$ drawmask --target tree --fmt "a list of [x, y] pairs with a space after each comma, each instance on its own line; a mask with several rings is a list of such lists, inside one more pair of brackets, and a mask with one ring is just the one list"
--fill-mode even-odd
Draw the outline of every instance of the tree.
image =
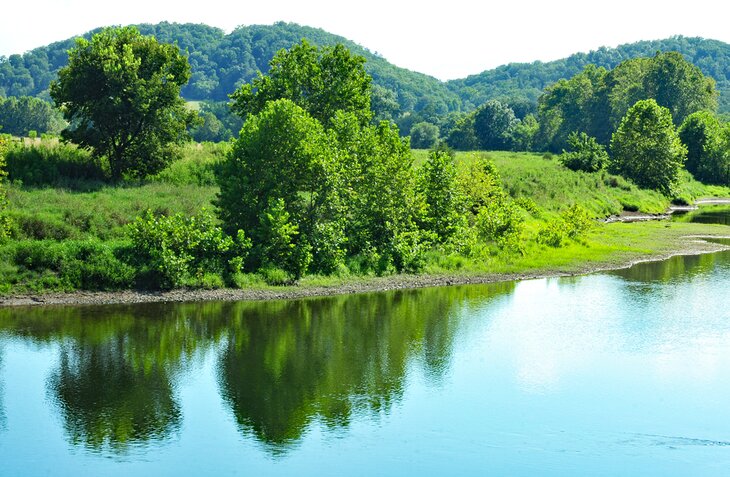
[[224, 166], [219, 181], [221, 189], [217, 199], [218, 213], [229, 235], [243, 229], [252, 240], [253, 246], [248, 264], [250, 269], [271, 266], [283, 269], [297, 278], [310, 269], [319, 272], [331, 272], [342, 258], [343, 226], [340, 194], [341, 166], [335, 144], [319, 122], [306, 111], [287, 98], [268, 103], [260, 113], [249, 116]]
[[479, 146], [478, 140], [475, 134], [474, 122], [474, 114], [468, 114], [457, 118], [449, 131], [446, 141], [449, 146], [458, 150], [476, 150]]
[[644, 87], [648, 97], [656, 99], [658, 104], [669, 109], [675, 125], [680, 125], [686, 117], [694, 112], [703, 110], [715, 111], [717, 107], [717, 93], [715, 89], [715, 82], [710, 76], [704, 76], [699, 68], [686, 60], [681, 53], [675, 52], [658, 53], [652, 60], [644, 80]]
[[0, 136], [0, 239], [4, 239], [8, 236], [10, 227], [10, 220], [6, 214], [7, 200], [5, 186], [5, 179], [7, 175], [5, 157], [5, 151], [7, 147], [6, 140], [1, 134]]
[[46, 101], [37, 98], [24, 96], [25, 97], [11, 97], [6, 99], [0, 98], [0, 126], [2, 132], [18, 136], [27, 136], [31, 130], [43, 133], [59, 133], [65, 125], [61, 113]]
[[426, 201], [425, 223], [426, 229], [436, 234], [439, 241], [443, 243], [457, 230], [464, 215], [460, 213], [461, 200], [459, 196], [457, 184], [457, 171], [454, 162], [454, 156], [447, 151], [441, 150], [431, 150], [427, 160], [420, 169], [420, 189]]
[[533, 114], [528, 114], [516, 124], [514, 131], [514, 149], [518, 151], [534, 151], [536, 146], [536, 138], [540, 127], [537, 120]]
[[411, 147], [418, 149], [427, 149], [433, 147], [439, 139], [439, 129], [436, 125], [426, 122], [420, 122], [412, 126], [410, 133], [411, 139]]
[[701, 111], [692, 114], [687, 117], [679, 129], [679, 137], [688, 150], [686, 168], [696, 179], [706, 182], [721, 184], [730, 184], [730, 126], [723, 127], [714, 115], [705, 111]]
[[478, 141], [480, 148], [486, 150], [508, 150], [512, 148], [513, 134], [518, 121], [510, 107], [495, 100], [490, 100], [475, 111], [474, 118], [474, 133]]
[[341, 44], [334, 47], [326, 47], [319, 49], [303, 40], [288, 50], [280, 50], [271, 61], [268, 75], [260, 76], [249, 83], [243, 85], [231, 95], [233, 111], [245, 119], [248, 115], [257, 114], [264, 109], [269, 101], [287, 98], [302, 108], [327, 128], [334, 117], [336, 111], [352, 112], [358, 119], [359, 123], [364, 126], [372, 119], [370, 86], [371, 78], [364, 69], [365, 58], [353, 54]]
[[598, 138], [601, 143], [609, 142], [610, 132], [608, 124], [606, 79], [607, 71], [603, 68], [598, 68], [593, 65], [587, 65], [582, 72], [567, 80], [563, 79], [548, 87], [539, 100], [539, 109], [540, 135], [549, 150], [558, 151], [567, 147], [567, 139], [569, 134], [574, 131], [585, 132], [589, 135]]
[[670, 111], [666, 108], [659, 106], [654, 99], [639, 101], [630, 108], [612, 138], [611, 144], [612, 160], [611, 167], [612, 171], [631, 179], [642, 187], [656, 189], [669, 196], [678, 179], [680, 171], [685, 160], [687, 152], [675, 130]]
[[573, 132], [568, 136], [569, 152], [564, 150], [560, 158], [561, 163], [570, 169], [575, 171], [596, 172], [604, 168], [607, 164], [609, 159], [604, 147], [597, 142], [595, 138], [589, 136], [583, 132], [579, 133]]
[[179, 91], [190, 77], [190, 65], [176, 46], [158, 43], [152, 36], [142, 36], [135, 27], [108, 28], [93, 36], [90, 40], [78, 39], [74, 48], [69, 53], [69, 64], [60, 70], [58, 80], [51, 83], [51, 95], [71, 125], [61, 133], [65, 139], [91, 149], [96, 158], [107, 157], [113, 180], [118, 180], [126, 173], [139, 178], [159, 171], [176, 157], [172, 146], [186, 140], [186, 128], [194, 121], [195, 113], [187, 109]]

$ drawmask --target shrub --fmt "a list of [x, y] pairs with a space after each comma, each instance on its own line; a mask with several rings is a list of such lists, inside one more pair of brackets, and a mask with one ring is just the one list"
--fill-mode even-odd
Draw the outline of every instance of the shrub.
[[258, 270], [258, 275], [260, 275], [266, 284], [273, 286], [281, 286], [291, 284], [294, 280], [292, 276], [286, 271], [279, 268], [273, 267], [263, 267]]
[[[112, 290], [130, 287], [134, 282], [136, 270], [122, 259], [127, 245], [118, 243], [106, 243], [94, 240], [58, 242], [45, 241], [22, 241], [16, 243], [13, 259], [14, 264], [44, 281], [53, 288], [60, 288], [68, 290]], [[54, 278], [49, 281], [49, 276]]]
[[570, 169], [575, 171], [596, 172], [602, 169], [607, 165], [609, 157], [602, 145], [597, 142], [595, 138], [589, 136], [584, 132], [578, 133], [573, 131], [568, 137], [568, 143], [571, 150], [568, 152], [564, 150], [559, 159], [562, 164]]
[[106, 175], [105, 169], [100, 163], [93, 160], [88, 152], [68, 144], [43, 143], [38, 145], [27, 146], [20, 143], [17, 143], [7, 151], [7, 167], [9, 179], [13, 181], [20, 181], [27, 186], [55, 185], [65, 181], [101, 181], [105, 179]]
[[227, 274], [239, 272], [251, 243], [240, 230], [235, 240], [224, 234], [221, 228], [215, 225], [213, 216], [204, 212], [194, 217], [185, 217], [181, 214], [157, 217], [150, 211], [145, 215], [130, 225], [130, 235], [137, 255], [135, 260], [143, 272], [143, 281], [149, 286], [167, 288], [181, 286], [196, 276], [202, 277], [207, 273]]

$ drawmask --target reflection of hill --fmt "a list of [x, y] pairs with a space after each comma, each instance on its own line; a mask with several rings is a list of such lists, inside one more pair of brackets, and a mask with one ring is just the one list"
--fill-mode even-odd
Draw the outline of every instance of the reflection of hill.
[[[461, 301], [472, 293], [484, 296], [485, 288], [459, 287], [282, 302], [271, 302], [258, 304], [242, 303], [231, 309], [231, 331], [228, 344], [220, 359], [220, 376], [222, 393], [243, 431], [252, 433], [256, 438], [278, 450], [299, 440], [311, 422], [319, 421], [330, 427], [346, 426], [354, 414], [371, 413], [388, 413], [403, 395], [408, 365], [416, 360], [427, 367], [427, 376], [439, 378], [448, 367], [454, 338], [458, 325], [458, 310]], [[511, 289], [512, 283], [492, 288]]]

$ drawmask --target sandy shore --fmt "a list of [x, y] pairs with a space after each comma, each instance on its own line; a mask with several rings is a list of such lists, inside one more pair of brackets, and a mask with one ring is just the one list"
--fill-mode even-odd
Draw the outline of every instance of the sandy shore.
[[591, 263], [568, 270], [538, 270], [530, 272], [507, 274], [395, 275], [385, 277], [355, 278], [330, 286], [313, 286], [307, 285], [276, 288], [226, 289], [205, 290], [199, 289], [180, 289], [168, 291], [139, 291], [54, 293], [38, 295], [19, 295], [0, 298], [0, 306], [81, 305], [125, 304], [142, 303], [167, 302], [222, 301], [293, 299], [309, 297], [341, 295], [404, 289], [488, 283], [551, 277], [570, 276], [626, 268], [641, 262], [664, 260], [676, 255], [693, 255], [730, 250], [730, 246], [708, 241], [704, 238], [730, 238], [730, 237], [714, 237], [686, 236], [669, 250], [662, 253], [649, 255], [631, 254], [621, 257], [615, 257], [615, 261], [599, 263]]

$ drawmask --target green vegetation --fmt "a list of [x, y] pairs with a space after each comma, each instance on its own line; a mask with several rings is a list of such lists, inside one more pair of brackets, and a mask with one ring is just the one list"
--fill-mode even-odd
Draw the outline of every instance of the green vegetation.
[[[80, 40], [51, 90], [71, 125], [64, 135], [82, 147], [49, 139], [16, 141], [8, 147], [9, 200], [8, 240], [0, 244], [0, 280], [4, 292], [59, 290], [283, 285], [402, 273], [466, 273], [519, 272], [608, 260], [609, 253], [620, 249], [594, 219], [629, 211], [663, 213], [670, 202], [689, 203], [700, 195], [730, 195], [728, 187], [702, 185], [681, 168], [686, 151], [674, 126], [681, 120], [697, 164], [717, 163], [716, 157], [725, 158], [723, 128], [693, 111], [714, 108], [714, 84], [679, 55], [669, 54], [625, 62], [610, 72], [594, 66], [549, 88], [540, 101], [539, 120], [529, 114], [519, 121], [512, 106], [491, 100], [469, 114], [448, 116], [447, 142], [460, 148], [534, 148], [563, 141], [572, 148], [555, 161], [550, 154], [507, 153], [455, 153], [434, 138], [435, 124], [425, 121], [408, 124], [411, 131], [422, 131], [435, 148], [414, 154], [394, 123], [393, 98], [373, 85], [364, 60], [342, 46], [318, 47], [304, 41], [274, 55], [268, 72], [239, 87], [232, 96], [232, 110], [243, 125], [236, 140], [227, 144], [181, 144], [185, 129], [195, 113], [178, 95], [190, 72], [187, 61], [174, 46], [163, 45], [131, 28], [105, 30], [88, 40]], [[236, 125], [234, 120], [221, 121], [206, 104], [198, 104], [203, 119], [194, 133], [214, 139]], [[610, 158], [603, 147], [612, 133]], [[671, 85], [683, 83], [684, 98]], [[102, 81], [106, 71], [118, 72]]]
[[159, 43], [152, 37], [144, 37], [133, 27], [106, 29], [92, 37], [91, 42], [80, 38], [69, 54], [69, 64], [60, 70], [58, 80], [51, 83], [50, 94], [61, 109], [69, 125], [62, 133], [64, 138], [89, 149], [96, 160], [107, 158], [112, 179], [119, 180], [125, 174], [141, 177], [158, 172], [174, 159], [175, 149], [169, 146], [183, 142], [187, 127], [193, 122], [194, 114], [180, 97], [180, 88], [189, 80], [190, 70], [188, 62], [173, 45]]
[[687, 170], [700, 180], [711, 183], [724, 184], [730, 184], [730, 124], [722, 125], [717, 117], [704, 111], [689, 115], [679, 129], [679, 137], [686, 146], [688, 150], [686, 166]]
[[654, 99], [639, 101], [631, 107], [612, 137], [611, 146], [614, 155], [611, 166], [612, 171], [633, 180], [640, 186], [657, 190], [669, 195], [678, 181], [681, 169], [686, 158], [687, 150], [680, 140], [672, 122], [672, 117], [669, 110], [658, 105]]
[[4, 98], [0, 95], [0, 132], [17, 136], [29, 136], [39, 133], [45, 133], [58, 134], [65, 126], [65, 122], [60, 112], [49, 103], [38, 98], [25, 96]]

